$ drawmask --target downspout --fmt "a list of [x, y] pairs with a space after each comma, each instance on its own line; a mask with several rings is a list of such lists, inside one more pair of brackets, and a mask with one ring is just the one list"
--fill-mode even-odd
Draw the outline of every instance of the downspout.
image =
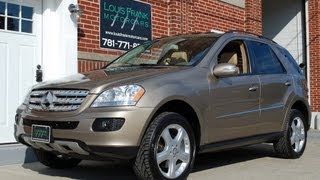
[[306, 66], [305, 69], [305, 78], [306, 76], [309, 91], [308, 92], [308, 98], [309, 102], [311, 102], [310, 83], [310, 51], [309, 42], [310, 44], [309, 38], [310, 34], [309, 25], [309, 4], [308, 0], [303, 0], [302, 3], [302, 18], [303, 26], [302, 24], [303, 31], [303, 35], [302, 33], [303, 39], [302, 37], [304, 45], [303, 46], [303, 51], [306, 52], [302, 55], [304, 55], [303, 59]]
[[303, 0], [301, 1], [302, 5], [301, 11], [302, 27], [302, 44], [303, 58], [303, 62], [306, 66], [304, 71], [306, 79], [308, 79], [308, 75], [309, 67], [307, 64], [307, 60], [308, 56], [307, 54], [308, 50], [308, 43], [307, 29], [308, 31], [307, 26], [308, 22], [306, 18], [307, 18], [306, 11], [306, 4], [308, 0]]

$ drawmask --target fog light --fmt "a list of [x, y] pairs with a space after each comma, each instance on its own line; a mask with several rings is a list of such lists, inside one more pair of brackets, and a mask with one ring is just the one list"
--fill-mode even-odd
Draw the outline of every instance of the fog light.
[[125, 121], [125, 119], [121, 118], [96, 118], [92, 126], [93, 131], [101, 132], [116, 131], [120, 129], [123, 125]]

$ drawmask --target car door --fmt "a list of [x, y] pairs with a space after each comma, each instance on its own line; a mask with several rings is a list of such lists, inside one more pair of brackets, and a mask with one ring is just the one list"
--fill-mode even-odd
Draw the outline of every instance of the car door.
[[260, 126], [263, 127], [261, 133], [268, 133], [277, 132], [281, 131], [282, 124], [285, 113], [285, 108], [284, 108], [287, 97], [289, 96], [292, 82], [292, 77], [288, 75], [284, 67], [274, 51], [269, 45], [261, 42], [249, 41], [247, 43], [250, 54], [253, 64], [254, 68], [254, 73], [259, 75], [259, 77], [261, 84], [261, 99], [260, 106], [261, 110], [260, 119]]
[[[251, 66], [247, 54], [247, 50], [243, 41], [236, 40], [227, 43], [214, 59], [216, 59], [216, 64], [225, 63], [232, 63], [239, 67], [240, 71], [237, 76], [229, 77], [212, 77], [210, 84], [210, 101], [212, 117], [208, 121], [209, 134], [208, 132], [209, 143], [245, 137], [255, 135], [257, 127], [256, 126], [259, 121], [259, 115], [260, 111], [259, 107], [260, 89], [260, 85], [258, 76], [251, 73]], [[223, 57], [228, 57], [232, 57], [228, 60], [224, 60]], [[232, 50], [234, 47], [235, 55], [233, 54]], [[237, 56], [235, 59], [234, 56]]]

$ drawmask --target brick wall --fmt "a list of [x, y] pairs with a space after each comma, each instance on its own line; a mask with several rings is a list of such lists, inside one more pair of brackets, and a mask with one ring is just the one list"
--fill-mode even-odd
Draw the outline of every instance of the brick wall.
[[81, 72], [85, 72], [93, 70], [96, 70], [101, 68], [108, 64], [106, 61], [102, 61], [90, 60], [82, 59], [78, 59], [78, 71]]
[[235, 6], [220, 1], [204, 0], [200, 1], [195, 1], [194, 10], [194, 26], [196, 32], [207, 32], [213, 29], [223, 31], [232, 30], [230, 29], [244, 30], [245, 16], [245, 9]]
[[[250, 26], [246, 26], [246, 22], [247, 14], [254, 14], [252, 13], [246, 13], [246, 11], [254, 11], [256, 14], [257, 8], [261, 8], [261, 1], [259, 0], [257, 6], [254, 0], [250, 0], [249, 7], [251, 7], [246, 9], [236, 6], [217, 0], [159, 0], [155, 1], [151, 0], [141, 0], [152, 5], [152, 18], [153, 38], [156, 38], [171, 35], [198, 32], [208, 32], [213, 29], [216, 29], [222, 31], [226, 31], [231, 29], [246, 30], [246, 28], [255, 32], [256, 21], [261, 23], [261, 16], [250, 16]], [[99, 48], [99, 0], [78, 0], [79, 4], [85, 11], [81, 16], [79, 20], [78, 33], [78, 52], [93, 53], [112, 55], [115, 57], [120, 55], [124, 52]], [[100, 67], [101, 64], [105, 64], [105, 62], [101, 63], [100, 61], [92, 61], [92, 59], [87, 59], [81, 58], [79, 61], [78, 70], [81, 72], [92, 70], [96, 67]], [[257, 32], [261, 32], [260, 28]]]
[[250, 32], [257, 34], [262, 34], [262, 0], [246, 0], [245, 3], [245, 8], [246, 6], [245, 13], [245, 31]]
[[320, 112], [320, 25], [319, 27], [320, 19], [320, 4], [319, 0], [309, 0], [309, 30], [310, 32], [309, 37], [310, 59], [310, 66], [308, 67], [310, 70], [310, 87], [311, 103], [311, 107], [313, 112]]

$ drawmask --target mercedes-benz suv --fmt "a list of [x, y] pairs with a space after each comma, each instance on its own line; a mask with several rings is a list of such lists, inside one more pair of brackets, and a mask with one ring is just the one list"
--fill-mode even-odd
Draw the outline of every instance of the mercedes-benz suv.
[[127, 160], [133, 164], [133, 168], [139, 179], [185, 179], [190, 172], [197, 154], [265, 142], [273, 143], [276, 154], [284, 158], [298, 158], [303, 154], [307, 140], [307, 132], [310, 126], [310, 114], [308, 102], [308, 90], [304, 73], [287, 50], [274, 42], [260, 36], [233, 31], [222, 34], [210, 33], [173, 36], [154, 40], [143, 44], [127, 52], [102, 69], [65, 78], [58, 81], [41, 83], [34, 87], [27, 96], [24, 103], [18, 108], [15, 123], [15, 136], [18, 141], [33, 148], [40, 162], [51, 168], [70, 168], [76, 166], [82, 159], [101, 160]]

